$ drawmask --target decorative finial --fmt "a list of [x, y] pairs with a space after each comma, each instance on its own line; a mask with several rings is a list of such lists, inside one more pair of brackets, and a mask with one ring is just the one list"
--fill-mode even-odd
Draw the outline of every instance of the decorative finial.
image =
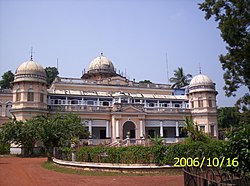
[[202, 70], [199, 62], [199, 73], [202, 74]]
[[31, 47], [31, 51], [30, 54], [31, 52], [30, 60], [33, 61], [33, 55], [34, 51], [33, 53], [33, 47]]

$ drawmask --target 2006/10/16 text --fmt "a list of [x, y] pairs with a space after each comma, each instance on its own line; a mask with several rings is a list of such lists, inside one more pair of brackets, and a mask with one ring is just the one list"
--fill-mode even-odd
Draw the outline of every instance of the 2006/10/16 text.
[[228, 158], [223, 157], [220, 159], [216, 157], [212, 158], [208, 158], [204, 157], [201, 159], [197, 158], [199, 157], [194, 158], [188, 157], [190, 158], [186, 158], [182, 157], [182, 158], [175, 157], [174, 160], [176, 160], [176, 161], [174, 165], [176, 167], [186, 167], [184, 166], [193, 167], [200, 167], [200, 169], [203, 165], [209, 167], [222, 167], [223, 165], [227, 167], [236, 167], [239, 165], [238, 158], [232, 158], [234, 159]]

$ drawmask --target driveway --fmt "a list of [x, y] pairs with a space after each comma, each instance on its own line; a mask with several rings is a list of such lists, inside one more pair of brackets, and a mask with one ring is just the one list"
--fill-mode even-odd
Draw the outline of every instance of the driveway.
[[40, 164], [47, 160], [44, 158], [28, 158], [6, 157], [0, 157], [0, 186], [65, 186], [76, 186], [80, 185], [85, 186], [93, 186], [97, 185], [106, 186], [154, 186], [183, 186], [183, 176], [85, 176], [70, 174], [65, 174], [52, 171], [43, 168]]

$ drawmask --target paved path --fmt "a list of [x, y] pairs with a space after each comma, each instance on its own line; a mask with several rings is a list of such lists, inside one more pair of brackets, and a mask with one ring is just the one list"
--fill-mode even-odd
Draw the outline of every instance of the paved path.
[[106, 186], [159, 186], [183, 186], [183, 176], [85, 176], [69, 174], [65, 174], [52, 171], [42, 168], [41, 163], [47, 160], [44, 158], [22, 158], [4, 157], [0, 157], [0, 186], [65, 186], [76, 186], [80, 185], [85, 186], [93, 186], [97, 185]]

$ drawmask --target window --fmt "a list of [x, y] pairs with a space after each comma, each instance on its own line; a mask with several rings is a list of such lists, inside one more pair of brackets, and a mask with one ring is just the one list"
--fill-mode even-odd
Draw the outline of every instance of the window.
[[203, 99], [202, 101], [200, 97], [198, 100], [198, 107], [203, 107]]
[[17, 89], [16, 94], [16, 101], [20, 101], [21, 99], [21, 94], [20, 89]]
[[194, 101], [191, 101], [191, 108], [194, 108]]
[[214, 130], [215, 129], [214, 125], [211, 125], [211, 136], [213, 137], [215, 135]]
[[34, 101], [34, 93], [32, 89], [29, 89], [28, 92], [27, 101]]
[[6, 104], [6, 116], [9, 116], [7, 117], [11, 116], [10, 110], [12, 106], [12, 104], [9, 100]]
[[42, 93], [40, 93], [40, 102], [43, 103], [44, 101], [44, 94]]
[[200, 131], [205, 132], [205, 126], [203, 125], [201, 126], [200, 127]]
[[208, 100], [208, 106], [211, 107], [212, 107], [212, 100]]

